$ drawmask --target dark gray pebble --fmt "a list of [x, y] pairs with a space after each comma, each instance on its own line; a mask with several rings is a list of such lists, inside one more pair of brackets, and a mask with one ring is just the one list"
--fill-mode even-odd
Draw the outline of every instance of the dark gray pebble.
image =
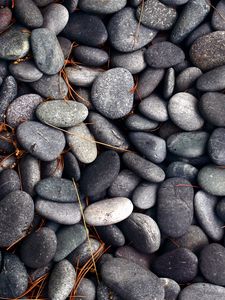
[[76, 9], [78, 4], [78, 0], [65, 0], [64, 3], [64, 4], [67, 8], [70, 14], [74, 12], [75, 12]]
[[116, 12], [120, 10], [126, 5], [127, 1], [125, 0], [110, 0], [106, 2], [102, 2], [101, 0], [95, 0], [91, 2], [88, 0], [80, 0], [79, 3], [79, 5], [80, 9], [88, 13], [101, 14], [111, 14]]
[[186, 40], [186, 45], [189, 47], [193, 44], [195, 40], [196, 40], [202, 36], [207, 34], [211, 32], [212, 32], [212, 30], [211, 26], [209, 22], [207, 22], [203, 23], [203, 24], [199, 26], [189, 34]]
[[175, 86], [175, 72], [173, 68], [169, 68], [166, 72], [165, 74], [163, 86], [163, 94], [164, 98], [168, 99], [169, 98], [172, 96]]
[[55, 0], [34, 0], [34, 1], [38, 7], [43, 7], [53, 2]]
[[11, 142], [13, 137], [13, 134], [8, 132], [4, 132], [4, 130], [0, 135], [0, 153], [3, 154], [9, 154], [14, 152], [14, 147]]
[[21, 186], [21, 184], [20, 179], [18, 174], [15, 170], [7, 169], [8, 170], [3, 170], [0, 174], [0, 199], [4, 198], [5, 196], [14, 191], [19, 190], [20, 190]]
[[162, 283], [164, 287], [165, 291], [165, 300], [176, 300], [181, 290], [181, 289], [177, 282], [169, 278], [160, 278], [160, 280]]
[[77, 61], [87, 66], [91, 66], [98, 67], [103, 65], [107, 63], [109, 58], [109, 56], [107, 52], [101, 49], [96, 48], [94, 47], [84, 46], [80, 45], [80, 46], [74, 48], [73, 53], [73, 58]]
[[166, 174], [168, 178], [175, 177], [180, 177], [186, 179], [191, 182], [195, 181], [196, 178], [198, 173], [198, 169], [192, 165], [181, 161], [174, 161], [176, 162], [171, 162], [168, 166], [166, 173]]
[[62, 176], [63, 170], [64, 168], [62, 156], [60, 156], [60, 157], [54, 160], [47, 162], [41, 161], [41, 174], [42, 178], [51, 177], [49, 176], [57, 177], [61, 178]]
[[161, 0], [161, 2], [167, 5], [172, 6], [181, 5], [185, 4], [190, 0]]
[[225, 30], [224, 18], [225, 12], [225, 4], [223, 0], [220, 0], [217, 4], [212, 16], [211, 23], [214, 30]]
[[76, 158], [71, 152], [67, 152], [64, 156], [64, 170], [67, 175], [70, 179], [73, 178], [74, 178], [75, 181], [77, 181], [79, 180], [81, 175], [80, 168], [78, 162]]
[[212, 133], [210, 136], [208, 144], [208, 153], [210, 157], [213, 162], [214, 163], [218, 165], [225, 165], [225, 147], [224, 149], [225, 143], [225, 129], [223, 128], [216, 128]]
[[0, 122], [4, 122], [3, 121], [5, 117], [6, 111], [10, 103], [14, 100], [17, 95], [17, 83], [13, 76], [7, 76], [4, 80], [0, 88], [0, 97], [1, 101], [0, 110]]
[[225, 66], [221, 66], [216, 68], [215, 68], [205, 73], [198, 78], [196, 85], [197, 89], [198, 89], [203, 92], [216, 92], [225, 89]]
[[219, 217], [222, 221], [225, 221], [225, 198], [222, 198], [221, 200], [217, 202], [216, 208], [216, 212]]
[[191, 67], [187, 68], [180, 73], [179, 74], [176, 78], [176, 90], [179, 92], [184, 92], [193, 86], [198, 78], [202, 75], [202, 71], [199, 68], [195, 67]]
[[124, 235], [117, 225], [113, 224], [114, 225], [103, 226], [99, 226], [96, 228], [98, 233], [100, 237], [106, 244], [116, 247], [120, 247], [124, 245], [125, 243], [125, 239]]
[[157, 128], [157, 127], [159, 124], [158, 122], [150, 120], [141, 115], [137, 114], [130, 114], [125, 121], [125, 124], [128, 129], [132, 131], [142, 131], [147, 132]]
[[7, 29], [11, 21], [12, 17], [12, 12], [10, 8], [9, 7], [5, 7], [0, 9], [0, 32], [2, 32], [6, 29]]
[[207, 283], [201, 283], [196, 283], [189, 285], [182, 290], [179, 296], [179, 300], [193, 300], [191, 299], [200, 300], [220, 300], [224, 298], [225, 296], [225, 288], [220, 286]]
[[118, 296], [110, 289], [104, 284], [101, 281], [99, 285], [98, 283], [96, 294], [98, 300], [103, 300], [110, 299], [111, 296], [111, 300], [120, 300], [122, 299]]
[[37, 28], [42, 26], [43, 24], [43, 18], [41, 12], [35, 3], [31, 0], [20, 0], [15, 3], [14, 12], [15, 10], [16, 18], [23, 24], [31, 28]]
[[64, 57], [66, 60], [69, 56], [71, 52], [72, 48], [72, 44], [70, 40], [64, 37], [60, 36], [57, 37], [57, 38], [61, 48], [64, 55]]
[[17, 64], [13, 63], [12, 62], [9, 66], [10, 73], [18, 80], [24, 82], [33, 82], [39, 80], [43, 75], [43, 74], [35, 65], [32, 61], [25, 61]]

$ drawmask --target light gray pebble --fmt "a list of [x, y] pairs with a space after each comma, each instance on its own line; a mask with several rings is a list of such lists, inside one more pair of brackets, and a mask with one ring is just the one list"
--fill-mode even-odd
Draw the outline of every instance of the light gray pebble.
[[179, 92], [185, 92], [185, 91], [193, 86], [198, 78], [202, 75], [202, 71], [199, 68], [195, 67], [189, 67], [181, 72], [176, 78], [176, 91]]
[[154, 206], [156, 202], [157, 196], [158, 184], [154, 183], [145, 182], [141, 182], [134, 191], [132, 197], [132, 202], [136, 208], [143, 209], [148, 209]]
[[197, 89], [198, 89], [203, 92], [214, 92], [223, 90], [225, 87], [225, 66], [222, 66], [215, 68], [201, 75], [198, 79], [196, 85]]
[[17, 63], [19, 64], [11, 63], [9, 66], [9, 70], [12, 75], [18, 80], [24, 82], [33, 82], [39, 80], [43, 75], [43, 74], [35, 65], [32, 61], [24, 61], [24, 62]]
[[155, 121], [153, 121], [141, 115], [137, 114], [130, 114], [125, 121], [125, 124], [128, 129], [132, 131], [142, 131], [147, 132], [155, 129], [158, 127], [159, 123]]
[[37, 28], [42, 26], [43, 22], [43, 18], [40, 10], [37, 6], [34, 1], [30, 0], [21, 0], [17, 2], [16, 1], [14, 9], [17, 20], [26, 26], [30, 27], [31, 28]]
[[216, 128], [212, 133], [210, 136], [208, 144], [208, 153], [210, 157], [213, 162], [214, 163], [218, 165], [224, 165], [225, 163], [225, 147], [224, 149], [225, 143], [225, 129], [223, 128]]
[[176, 161], [169, 164], [167, 169], [166, 174], [168, 178], [177, 177], [185, 178], [186, 179], [192, 182], [195, 181], [198, 173], [198, 169], [190, 164], [180, 161]]
[[48, 162], [41, 162], [41, 176], [42, 178], [51, 177], [49, 176], [57, 177], [61, 178], [62, 177], [63, 169], [64, 169], [63, 162], [61, 157], [60, 157], [56, 159]]
[[82, 299], [89, 300], [95, 300], [96, 292], [96, 287], [93, 281], [87, 278], [83, 278], [80, 282], [78, 288], [77, 287], [76, 299], [79, 300], [84, 300]]
[[201, 283], [194, 283], [190, 285], [189, 285], [182, 290], [179, 296], [179, 300], [193, 300], [191, 299], [200, 300], [220, 300], [225, 297], [225, 289], [224, 287], [212, 284], [199, 282]]
[[214, 30], [225, 30], [224, 18], [225, 12], [225, 4], [223, 0], [220, 0], [217, 4], [215, 10], [213, 12], [211, 22], [212, 26]]
[[77, 66], [70, 67], [66, 67], [65, 70], [65, 71], [68, 77], [69, 82], [77, 86], [82, 87], [90, 87], [93, 83], [96, 78], [103, 72], [103, 70], [95, 68], [85, 67], [87, 66], [82, 66], [77, 65]]
[[162, 283], [164, 287], [165, 291], [165, 300], [176, 300], [181, 290], [181, 289], [177, 282], [169, 278], [160, 278], [160, 280]]

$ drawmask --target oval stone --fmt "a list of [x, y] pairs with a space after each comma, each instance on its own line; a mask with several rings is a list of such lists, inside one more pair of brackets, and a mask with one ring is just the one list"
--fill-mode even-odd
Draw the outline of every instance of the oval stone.
[[165, 291], [165, 300], [176, 300], [181, 290], [181, 289], [177, 282], [169, 278], [160, 278], [161, 281], [164, 287]]
[[93, 83], [96, 78], [101, 74], [103, 70], [101, 69], [87, 67], [85, 66], [76, 65], [71, 67], [66, 67], [65, 70], [66, 74], [68, 78], [69, 82], [77, 86], [82, 87], [88, 87], [92, 86]]
[[179, 296], [179, 300], [193, 300], [191, 299], [200, 300], [220, 300], [224, 298], [225, 296], [225, 288], [220, 286], [207, 283], [196, 283], [189, 285], [182, 290]]
[[200, 76], [197, 81], [196, 86], [200, 91], [207, 92], [221, 91], [221, 90], [225, 89], [225, 66], [220, 66], [209, 71]]
[[21, 184], [20, 179], [18, 174], [15, 170], [9, 169], [5, 169], [7, 170], [3, 170], [0, 174], [0, 200], [10, 193], [14, 191], [20, 190], [21, 186]]
[[211, 159], [215, 164], [220, 165], [225, 165], [225, 129], [223, 128], [216, 128], [212, 133], [209, 139], [208, 146], [208, 153]]
[[12, 17], [12, 12], [10, 8], [9, 7], [5, 7], [0, 9], [0, 32], [2, 32], [6, 29], [7, 29], [11, 21]]
[[87, 278], [82, 278], [80, 282], [77, 291], [76, 296], [77, 300], [84, 300], [82, 299], [91, 300], [95, 300], [96, 298], [96, 286], [93, 281]]
[[14, 9], [17, 20], [26, 26], [30, 27], [31, 28], [37, 28], [42, 26], [43, 22], [43, 18], [40, 10], [35, 3], [31, 0], [20, 0], [15, 3], [15, 5]]
[[223, 0], [220, 0], [216, 6], [215, 10], [213, 12], [211, 22], [212, 26], [214, 29], [215, 30], [225, 30], [224, 18], [223, 17], [225, 14], [225, 4]]
[[79, 5], [80, 9], [84, 11], [89, 13], [100, 14], [109, 14], [114, 13], [120, 10], [126, 5], [127, 1], [125, 0], [110, 0], [106, 1], [96, 0], [92, 0], [91, 2], [88, 0], [81, 0], [79, 3]]
[[35, 65], [32, 61], [25, 61], [17, 64], [13, 63], [9, 65], [9, 69], [11, 74], [18, 80], [24, 82], [33, 82], [39, 80], [43, 75], [43, 74]]
[[125, 124], [128, 129], [132, 131], [143, 131], [143, 132], [147, 131], [147, 132], [152, 130], [156, 128], [159, 124], [158, 122], [150, 120], [141, 115], [137, 114], [130, 114], [125, 121]]
[[139, 184], [133, 193], [132, 198], [132, 202], [134, 205], [136, 207], [140, 209], [148, 209], [154, 206], [156, 202], [158, 186], [158, 184], [151, 183], [145, 182], [141, 182], [143, 183]]
[[[167, 99], [171, 97], [174, 91], [175, 85], [175, 72], [174, 68], [169, 68], [166, 72], [165, 74], [163, 86], [163, 97]], [[180, 65], [179, 63], [178, 65]]]
[[101, 49], [95, 48], [96, 47], [83, 46], [82, 45], [75, 47], [73, 50], [73, 56], [75, 60], [80, 62], [87, 66], [91, 66], [98, 67], [103, 65], [107, 63], [109, 58], [109, 56], [107, 52]]
[[111, 245], [115, 247], [120, 247], [124, 245], [125, 243], [125, 239], [124, 235], [118, 226], [114, 225], [110, 225], [106, 226], [99, 226], [96, 228], [98, 233], [103, 241], [104, 241], [104, 243]]
[[179, 161], [175, 161], [175, 162], [170, 163], [167, 169], [166, 174], [168, 178], [175, 177], [179, 177], [187, 179], [189, 181], [195, 181], [196, 178], [198, 173], [198, 169], [190, 164], [183, 162]]
[[193, 86], [198, 78], [202, 75], [202, 71], [199, 68], [195, 67], [190, 67], [185, 69], [180, 73], [179, 74], [176, 79], [176, 90], [179, 92], [184, 92]]

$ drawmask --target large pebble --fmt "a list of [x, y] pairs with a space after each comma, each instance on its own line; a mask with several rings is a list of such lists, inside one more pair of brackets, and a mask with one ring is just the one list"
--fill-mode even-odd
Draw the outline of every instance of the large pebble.
[[161, 185], [158, 191], [158, 197], [157, 216], [158, 224], [163, 233], [171, 237], [179, 237], [183, 235], [188, 229], [192, 222], [193, 216], [193, 200], [194, 192], [190, 182], [182, 178], [171, 178], [164, 181]]
[[33, 62], [29, 61], [25, 61], [17, 64], [13, 63], [9, 65], [9, 69], [11, 74], [18, 80], [24, 82], [33, 82], [39, 80], [43, 75], [43, 73], [37, 68]]
[[214, 29], [215, 30], [225, 30], [224, 18], [225, 12], [225, 4], [223, 0], [220, 0], [216, 6], [215, 11], [214, 9], [211, 21], [212, 26]]
[[73, 50], [73, 56], [75, 60], [76, 61], [80, 62], [85, 65], [87, 66], [91, 66], [98, 67], [103, 65], [107, 63], [109, 58], [109, 56], [107, 52], [101, 49], [95, 48], [96, 47], [83, 46], [82, 45], [75, 47]]
[[79, 3], [79, 5], [80, 9], [84, 11], [89, 13], [100, 14], [109, 14], [114, 13], [120, 10], [126, 5], [127, 1], [125, 0], [110, 0], [105, 2], [105, 1], [98, 0], [94, 0], [90, 2], [89, 0], [81, 0]]
[[90, 225], [95, 226], [105, 226], [114, 224], [122, 221], [125, 219], [132, 213], [133, 209], [133, 205], [131, 201], [127, 198], [123, 197], [116, 197], [114, 198], [106, 199], [98, 201], [90, 205], [84, 210], [84, 214], [86, 222]]
[[43, 24], [43, 18], [41, 12], [35, 3], [31, 0], [20, 0], [15, 3], [15, 8], [14, 8], [17, 19], [26, 26], [30, 27], [31, 28], [37, 28], [42, 26]]
[[60, 155], [64, 148], [65, 144], [65, 139], [64, 134], [60, 131], [37, 122], [32, 121], [28, 121], [21, 124], [17, 127], [17, 138], [19, 142], [23, 147], [26, 150], [32, 155], [44, 161], [50, 161], [56, 159]]
[[164, 300], [164, 289], [162, 284], [159, 278], [154, 274], [151, 271], [147, 270], [132, 262], [128, 262], [126, 259], [118, 258], [114, 258], [109, 260], [104, 263], [101, 269], [101, 273], [103, 281], [105, 284], [121, 297], [126, 300], [146, 300], [146, 296], [150, 300]]
[[33, 201], [29, 194], [22, 191], [13, 191], [3, 198], [0, 203], [0, 220], [1, 218], [0, 227], [0, 237], [1, 235], [0, 243], [0, 247], [7, 247], [25, 235], [26, 231], [30, 226], [34, 216], [34, 206]]
[[198, 78], [196, 85], [197, 89], [198, 89], [203, 92], [216, 92], [225, 89], [225, 66], [221, 66], [216, 68], [205, 73]]
[[208, 146], [208, 153], [211, 159], [215, 164], [220, 165], [225, 165], [225, 150], [224, 145], [225, 147], [225, 129], [223, 128], [216, 128], [212, 133], [209, 139]]
[[87, 67], [85, 66], [81, 66], [77, 65], [77, 66], [70, 67], [66, 67], [65, 71], [68, 78], [69, 82], [77, 86], [82, 87], [90, 87], [93, 83], [96, 78], [102, 73], [102, 70], [100, 69]]
[[4, 198], [5, 196], [14, 191], [19, 190], [20, 190], [21, 184], [19, 176], [15, 170], [7, 169], [8, 170], [3, 170], [0, 174], [0, 199]]
[[207, 283], [201, 283], [196, 283], [189, 285], [182, 290], [179, 296], [179, 300], [193, 300], [191, 299], [200, 300], [220, 300], [224, 298], [225, 296], [225, 288], [220, 286]]
[[100, 113], [108, 118], [113, 119], [117, 119], [123, 117], [131, 111], [133, 103], [133, 95], [131, 91], [133, 87], [134, 83], [133, 77], [131, 73], [127, 70], [123, 68], [115, 68], [107, 71], [97, 77], [93, 84], [91, 93], [92, 99], [93, 104]]
[[138, 185], [136, 189], [134, 191], [132, 197], [132, 202], [134, 205], [136, 207], [140, 209], [148, 209], [154, 206], [156, 202], [158, 186], [158, 184], [150, 183], [146, 182], [142, 182], [142, 183]]

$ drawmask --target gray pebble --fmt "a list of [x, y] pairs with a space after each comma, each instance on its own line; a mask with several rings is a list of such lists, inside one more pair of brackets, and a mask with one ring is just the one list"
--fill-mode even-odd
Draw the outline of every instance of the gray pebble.
[[120, 247], [124, 245], [125, 243], [125, 239], [124, 235], [120, 229], [119, 228], [119, 227], [114, 224], [113, 225], [103, 226], [99, 226], [96, 228], [98, 233], [100, 237], [106, 244], [116, 247]]
[[31, 0], [20, 0], [15, 3], [15, 5], [14, 9], [17, 20], [26, 26], [30, 27], [31, 28], [37, 28], [42, 26], [43, 24], [43, 18], [41, 12], [35, 3]]
[[109, 58], [109, 56], [107, 52], [101, 49], [100, 49], [93, 47], [79, 45], [73, 49], [73, 58], [77, 61], [87, 66], [99, 67], [107, 63]]
[[186, 43], [187, 47], [190, 47], [194, 42], [196, 40], [202, 36], [207, 34], [211, 32], [212, 32], [212, 30], [211, 26], [209, 22], [207, 22], [203, 23], [203, 24], [199, 26], [189, 34], [186, 40]]
[[16, 163], [17, 159], [15, 155], [13, 155], [7, 158], [4, 156], [0, 156], [1, 163], [0, 164], [0, 174], [3, 170], [8, 169], [10, 168], [11, 169], [15, 167], [16, 165]]
[[225, 129], [223, 128], [218, 128], [214, 130], [210, 136], [208, 144], [208, 153], [210, 157], [213, 162], [214, 163], [218, 165], [224, 165], [225, 163], [225, 147], [224, 149], [225, 141]]
[[214, 92], [223, 90], [225, 87], [225, 66], [221, 66], [216, 68], [205, 73], [198, 78], [196, 85], [197, 89], [198, 89], [203, 92]]
[[128, 129], [132, 131], [142, 131], [147, 132], [157, 128], [157, 127], [159, 124], [158, 122], [150, 120], [141, 115], [137, 114], [130, 114], [125, 121], [125, 124]]
[[163, 84], [163, 94], [164, 98], [168, 99], [169, 98], [172, 96], [175, 86], [175, 72], [173, 68], [170, 68], [166, 71]]
[[158, 186], [158, 184], [145, 182], [141, 182], [134, 191], [132, 197], [132, 202], [136, 208], [143, 209], [148, 209], [154, 206], [156, 202]]
[[78, 181], [80, 179], [81, 171], [80, 173], [80, 168], [78, 162], [76, 158], [71, 152], [67, 152], [64, 156], [64, 170], [68, 177], [70, 178], [74, 178], [75, 181]]
[[198, 173], [198, 169], [190, 164], [180, 161], [176, 161], [171, 163], [170, 163], [167, 169], [166, 174], [168, 178], [175, 177], [179, 177], [184, 178], [191, 182], [195, 181], [196, 178]]
[[5, 196], [14, 191], [20, 190], [21, 186], [21, 184], [19, 176], [15, 170], [7, 169], [9, 170], [3, 170], [0, 174], [0, 199], [3, 199]]
[[189, 67], [181, 72], [176, 78], [176, 91], [180, 92], [184, 92], [193, 86], [198, 78], [202, 75], [202, 71], [199, 68], [195, 67]]
[[220, 0], [217, 4], [213, 12], [212, 18], [211, 21], [212, 26], [214, 29], [215, 30], [225, 30], [224, 15], [225, 17], [225, 4], [223, 0]]
[[[110, 289], [104, 284], [101, 282], [99, 283], [97, 287], [97, 291], [96, 295], [98, 300], [104, 300], [108, 299], [112, 300], [120, 300], [122, 299], [118, 296]], [[111, 299], [110, 298], [111, 296]]]
[[51, 176], [60, 178], [62, 177], [63, 169], [64, 169], [62, 157], [60, 155], [60, 157], [54, 160], [47, 162], [41, 161], [41, 174], [42, 178], [50, 177]]
[[0, 122], [3, 122], [5, 117], [6, 111], [10, 103], [14, 100], [17, 95], [17, 83], [13, 76], [7, 76], [4, 80], [1, 86], [0, 91], [1, 106], [0, 107]]
[[94, 110], [94, 108], [91, 101], [91, 93], [90, 89], [86, 88], [78, 87], [76, 91], [75, 96], [76, 101], [77, 101], [84, 104], [89, 110]]
[[35, 65], [32, 61], [24, 61], [24, 62], [17, 63], [19, 64], [11, 63], [9, 66], [9, 70], [12, 75], [18, 80], [24, 82], [33, 82], [39, 80], [43, 75], [43, 74]]
[[64, 57], [66, 60], [69, 56], [71, 52], [72, 48], [72, 42], [68, 39], [64, 37], [60, 36], [57, 37], [57, 38], [61, 48], [64, 55]]
[[9, 7], [5, 7], [0, 9], [0, 21], [1, 23], [0, 28], [0, 32], [2, 32], [7, 29], [11, 22], [12, 18], [12, 12], [10, 8]]
[[216, 212], [219, 217], [222, 221], [225, 221], [225, 198], [222, 198], [221, 200], [217, 202], [216, 208]]
[[38, 7], [43, 7], [53, 2], [55, 0], [34, 0], [34, 1]]
[[87, 0], [80, 0], [79, 5], [80, 9], [88, 13], [101, 14], [111, 14], [116, 12], [120, 10], [126, 5], [127, 1], [125, 0], [111, 0], [104, 2], [103, 2], [100, 0], [94, 0], [91, 2]]
[[87, 278], [83, 278], [80, 282], [78, 287], [77, 290], [76, 296], [75, 296], [77, 300], [84, 300], [82, 299], [89, 300], [95, 300], [96, 291], [96, 287], [92, 280], [91, 280]]
[[0, 153], [3, 154], [9, 154], [14, 152], [14, 147], [11, 142], [13, 137], [13, 134], [9, 132], [5, 131], [0, 134]]
[[77, 86], [82, 87], [90, 87], [93, 83], [96, 78], [103, 72], [103, 70], [95, 68], [92, 68], [84, 66], [76, 65], [77, 66], [70, 67], [66, 67], [65, 70], [66, 74], [68, 77], [69, 82]]
[[207, 283], [201, 283], [196, 283], [189, 285], [182, 290], [179, 296], [179, 300], [193, 300], [191, 299], [200, 300], [220, 300], [224, 298], [225, 296], [225, 288], [220, 286]]
[[167, 5], [172, 6], [181, 5], [185, 4], [190, 0], [161, 0], [161, 2]]
[[162, 283], [164, 287], [165, 291], [165, 300], [176, 300], [181, 290], [181, 289], [177, 282], [169, 278], [160, 278], [160, 280]]

